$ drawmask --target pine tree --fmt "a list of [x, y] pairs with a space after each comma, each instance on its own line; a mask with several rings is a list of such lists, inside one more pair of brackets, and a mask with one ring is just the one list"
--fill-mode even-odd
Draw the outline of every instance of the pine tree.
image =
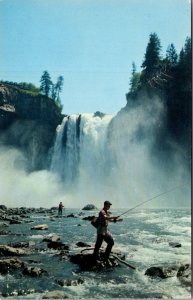
[[63, 80], [63, 76], [59, 76], [57, 80], [57, 82], [55, 86], [56, 99], [59, 101], [59, 94], [61, 93], [64, 79]]
[[44, 71], [42, 76], [40, 80], [41, 83], [40, 88], [40, 92], [41, 92], [48, 97], [49, 95], [53, 84], [52, 83], [51, 78], [48, 72], [49, 71]]
[[166, 53], [166, 58], [168, 61], [171, 67], [173, 67], [177, 65], [178, 60], [178, 56], [175, 48], [173, 44], [172, 44], [168, 46]]
[[142, 75], [142, 81], [143, 83], [147, 83], [152, 77], [156, 75], [157, 71], [159, 70], [161, 57], [160, 58], [160, 54], [161, 46], [160, 41], [156, 33], [151, 33], [150, 36], [149, 41], [147, 46], [144, 60], [141, 67], [143, 68]]
[[136, 66], [134, 61], [132, 64], [131, 80], [130, 81], [130, 88], [129, 92], [130, 96], [134, 96], [134, 95], [138, 90], [140, 86], [140, 73], [137, 73], [136, 70]]

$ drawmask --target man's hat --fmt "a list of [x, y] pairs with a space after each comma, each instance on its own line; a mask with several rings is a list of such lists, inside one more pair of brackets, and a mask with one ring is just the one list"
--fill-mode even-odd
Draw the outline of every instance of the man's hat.
[[104, 202], [104, 205], [112, 205], [112, 203], [107, 200]]

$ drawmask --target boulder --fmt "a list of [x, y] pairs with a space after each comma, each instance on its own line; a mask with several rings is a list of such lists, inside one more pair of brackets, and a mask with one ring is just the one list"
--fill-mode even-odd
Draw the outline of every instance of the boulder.
[[25, 254], [25, 251], [22, 249], [12, 247], [5, 245], [0, 245], [0, 256], [20, 256]]
[[69, 217], [76, 218], [77, 218], [77, 216], [72, 213], [66, 216], [69, 218]]
[[111, 256], [110, 257], [108, 260], [100, 259], [95, 260], [97, 259], [92, 255], [94, 254], [78, 254], [74, 255], [71, 255], [70, 257], [70, 261], [73, 263], [78, 264], [81, 271], [98, 271], [111, 267], [111, 268], [119, 265], [116, 259]]
[[96, 206], [92, 204], [89, 204], [85, 206], [81, 209], [84, 210], [98, 210]]
[[151, 267], [146, 270], [145, 275], [152, 277], [159, 277], [163, 279], [165, 278], [172, 277], [176, 276], [176, 274], [177, 276], [178, 266], [170, 266], [166, 267], [160, 266], [153, 266], [155, 267]]
[[48, 248], [62, 250], [69, 250], [69, 246], [60, 241], [52, 241], [47, 244]]
[[56, 284], [57, 283], [61, 286], [76, 286], [80, 284], [83, 284], [84, 282], [84, 280], [80, 278], [79, 278], [75, 280], [65, 279], [56, 280]]
[[7, 207], [4, 205], [0, 205], [0, 209], [6, 212], [7, 211]]
[[0, 223], [0, 231], [5, 229], [5, 228], [9, 226], [7, 223], [1, 222]]
[[23, 274], [26, 275], [33, 277], [39, 277], [43, 275], [47, 275], [48, 274], [47, 271], [38, 267], [27, 267], [23, 270]]
[[42, 298], [43, 299], [66, 299], [68, 298], [63, 291], [59, 290], [54, 290], [56, 291], [51, 291], [46, 293]]
[[82, 220], [86, 220], [91, 221], [95, 218], [97, 217], [94, 216], [89, 216], [82, 218]]
[[181, 243], [177, 242], [169, 242], [169, 245], [174, 248], [178, 248], [181, 247]]
[[31, 230], [48, 230], [48, 225], [46, 224], [39, 224], [41, 225], [37, 225], [31, 228]]
[[190, 264], [186, 264], [181, 266], [180, 267], [177, 273], [177, 277], [180, 281], [182, 283], [187, 286], [190, 286], [191, 288], [191, 266]]
[[57, 235], [52, 235], [54, 236], [47, 237], [43, 239], [43, 242], [56, 242], [60, 240], [60, 237]]
[[24, 267], [24, 263], [20, 260], [17, 258], [12, 258], [8, 259], [0, 260], [0, 273], [3, 274], [7, 274], [8, 272], [9, 271], [19, 269]]
[[88, 244], [83, 242], [79, 242], [75, 244], [77, 245], [75, 246], [82, 247], [92, 247]]

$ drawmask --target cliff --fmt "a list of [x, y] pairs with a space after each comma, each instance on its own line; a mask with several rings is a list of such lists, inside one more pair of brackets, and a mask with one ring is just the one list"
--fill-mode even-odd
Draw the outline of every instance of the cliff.
[[48, 156], [49, 150], [53, 143], [54, 138], [57, 125], [61, 123], [63, 117], [54, 101], [46, 96], [31, 93], [9, 85], [0, 83], [0, 146], [8, 146], [17, 148], [23, 152], [28, 161], [29, 169], [31, 171], [45, 168], [48, 164]]

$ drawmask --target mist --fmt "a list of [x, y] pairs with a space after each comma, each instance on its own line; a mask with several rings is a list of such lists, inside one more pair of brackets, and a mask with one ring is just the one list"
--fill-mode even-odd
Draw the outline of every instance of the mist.
[[1, 203], [9, 207], [48, 207], [57, 206], [59, 202], [64, 200], [61, 183], [56, 175], [46, 170], [39, 171], [30, 173], [27, 172], [27, 161], [23, 154], [19, 150], [12, 148], [4, 147], [0, 147], [0, 162], [1, 166], [0, 173], [0, 195]]

